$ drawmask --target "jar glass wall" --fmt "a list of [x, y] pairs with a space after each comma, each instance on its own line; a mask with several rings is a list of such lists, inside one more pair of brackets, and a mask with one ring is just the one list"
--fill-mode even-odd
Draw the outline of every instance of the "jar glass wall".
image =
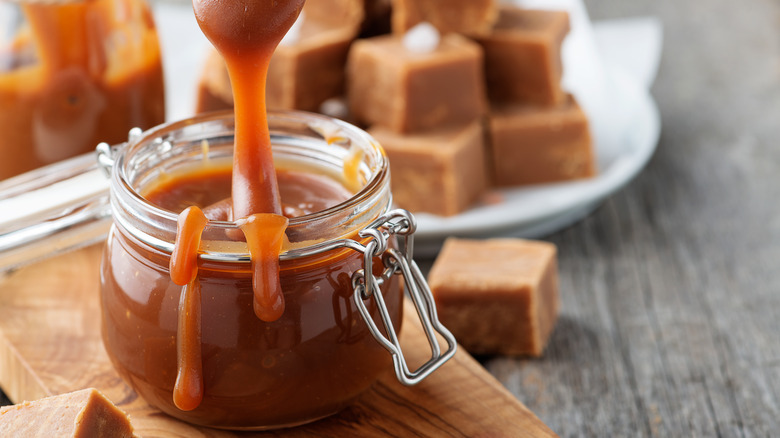
[[[206, 160], [219, 160], [232, 154], [233, 119], [228, 115], [207, 115], [150, 130], [138, 142], [131, 142], [115, 162], [111, 184], [111, 199], [114, 221], [104, 255], [101, 279], [104, 344], [113, 363], [124, 379], [149, 402], [172, 416], [197, 424], [231, 429], [263, 429], [301, 424], [338, 412], [393, 366], [389, 354], [374, 338], [353, 301], [353, 274], [363, 268], [363, 255], [346, 247], [313, 254], [310, 250], [316, 244], [342, 239], [366, 241], [357, 234], [390, 209], [389, 172], [383, 151], [365, 132], [341, 122], [314, 115], [298, 113], [279, 113], [269, 116], [276, 167], [303, 169], [337, 178], [356, 189], [352, 198], [324, 211], [291, 219], [287, 234], [290, 241], [280, 259], [280, 276], [287, 309], [279, 320], [268, 323], [256, 318], [253, 309], [252, 273], [246, 244], [235, 239], [237, 229], [234, 223], [211, 221], [205, 230], [198, 263], [202, 310], [202, 360], [204, 384], [203, 402], [193, 411], [180, 411], [173, 403], [173, 390], [177, 372], [177, 323], [181, 287], [171, 283], [168, 265], [176, 231], [176, 214], [151, 205], [141, 195], [145, 187], [163, 176]], [[403, 295], [396, 275], [383, 282], [381, 290], [394, 326], [400, 328]], [[377, 326], [382, 323], [374, 302], [365, 301]], [[382, 262], [376, 259], [374, 275], [381, 275]]]

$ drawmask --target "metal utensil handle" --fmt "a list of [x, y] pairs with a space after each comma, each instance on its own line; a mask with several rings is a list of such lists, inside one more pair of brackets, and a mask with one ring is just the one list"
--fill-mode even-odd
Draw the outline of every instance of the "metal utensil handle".
[[[118, 148], [124, 147], [126, 143], [110, 146], [102, 142], [97, 148], [98, 154], [88, 153], [34, 170], [0, 182], [0, 273], [58, 254], [104, 240], [111, 224], [111, 210], [109, 196], [110, 159]], [[140, 130], [135, 128], [128, 133], [130, 139], [140, 134]]]
[[[352, 248], [364, 253], [364, 265], [362, 269], [353, 273], [352, 282], [354, 290], [353, 297], [357, 307], [375, 339], [391, 353], [397, 378], [403, 384], [409, 386], [417, 384], [451, 358], [456, 352], [457, 344], [453, 335], [439, 322], [432, 294], [424, 278], [412, 257], [413, 234], [416, 226], [413, 216], [406, 210], [393, 210], [378, 219], [360, 233], [361, 237], [370, 237], [368, 243], [360, 249]], [[413, 372], [409, 369], [380, 288], [381, 284], [388, 280], [393, 275], [402, 275], [431, 348], [431, 358]], [[371, 316], [365, 302], [372, 299], [376, 302], [385, 331], [384, 335]], [[388, 246], [388, 238], [392, 235], [403, 236], [403, 252]], [[385, 269], [379, 277], [373, 275], [373, 258], [381, 255]], [[446, 351], [442, 353], [436, 334], [443, 337], [447, 345]]]

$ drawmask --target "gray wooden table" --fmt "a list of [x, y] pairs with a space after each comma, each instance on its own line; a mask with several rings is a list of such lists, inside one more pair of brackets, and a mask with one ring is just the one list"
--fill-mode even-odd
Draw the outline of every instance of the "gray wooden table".
[[780, 0], [587, 0], [592, 19], [653, 15], [662, 18], [665, 38], [661, 68], [652, 92], [661, 110], [663, 129], [658, 150], [644, 173], [585, 220], [548, 238], [559, 246], [562, 305], [560, 318], [544, 358], [535, 360], [500, 357], [482, 358], [484, 365], [560, 436], [754, 437], [780, 435], [780, 197]]

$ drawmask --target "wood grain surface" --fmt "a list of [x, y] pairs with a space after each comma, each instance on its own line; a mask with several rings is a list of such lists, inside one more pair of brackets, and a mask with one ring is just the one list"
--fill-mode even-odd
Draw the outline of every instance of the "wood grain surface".
[[[138, 434], [143, 437], [225, 437], [250, 435], [194, 427], [171, 418], [150, 407], [121, 380], [112, 367], [103, 347], [100, 334], [99, 291], [99, 268], [100, 246], [94, 246], [31, 266], [0, 279], [0, 384], [13, 401], [29, 400], [89, 387], [96, 387], [129, 415]], [[300, 436], [342, 437], [348, 436], [449, 437], [552, 437], [557, 436], [462, 349], [451, 360], [416, 387], [405, 387], [399, 383], [391, 369], [357, 402], [340, 414], [306, 426], [256, 435], [293, 437]], [[425, 336], [415, 323], [416, 315], [412, 305], [406, 307], [401, 340], [411, 364], [423, 362], [429, 350]]]
[[650, 15], [661, 18], [664, 26], [663, 59], [652, 93], [660, 107], [663, 129], [657, 153], [644, 173], [584, 221], [547, 239], [559, 246], [562, 314], [543, 360], [521, 360], [503, 357], [485, 358], [484, 365], [548, 425], [563, 437], [780, 437], [780, 0], [631, 0], [585, 0], [593, 20]]

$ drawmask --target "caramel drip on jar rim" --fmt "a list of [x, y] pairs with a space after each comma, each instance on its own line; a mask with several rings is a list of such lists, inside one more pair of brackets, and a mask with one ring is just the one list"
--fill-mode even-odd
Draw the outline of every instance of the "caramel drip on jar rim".
[[182, 287], [178, 311], [177, 344], [177, 376], [174, 387], [173, 396], [174, 404], [181, 410], [188, 411], [197, 408], [203, 399], [204, 391], [201, 342], [202, 338], [201, 315], [201, 295], [200, 284], [197, 277], [198, 268], [197, 263], [198, 251], [203, 231], [209, 221], [199, 207], [192, 206], [182, 211], [178, 217], [177, 236], [170, 262], [170, 273], [172, 281]]
[[363, 150], [353, 146], [350, 150], [348, 155], [345, 157], [343, 165], [343, 178], [346, 185], [354, 192], [358, 192], [362, 186], [359, 173], [360, 165], [364, 156]]
[[285, 305], [279, 277], [279, 257], [285, 237], [285, 231], [289, 222], [285, 216], [273, 214], [254, 214], [241, 221], [240, 227], [246, 238], [252, 262], [254, 299], [253, 303], [254, 311], [257, 317], [264, 321], [271, 322], [280, 318], [284, 311]]
[[188, 284], [197, 277], [197, 264], [198, 250], [200, 245], [202, 233], [209, 221], [199, 207], [191, 206], [182, 211], [178, 216], [177, 233], [173, 251], [171, 255], [169, 268], [172, 281], [177, 285], [184, 286]]

